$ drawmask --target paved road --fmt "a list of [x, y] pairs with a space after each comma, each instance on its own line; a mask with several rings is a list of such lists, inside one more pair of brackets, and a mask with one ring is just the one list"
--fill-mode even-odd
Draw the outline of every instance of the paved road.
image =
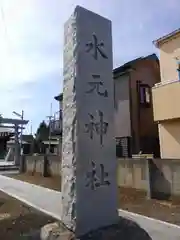
[[[59, 220], [60, 220], [61, 204], [61, 193], [56, 191], [45, 188], [24, 182], [7, 177], [0, 175], [0, 190], [6, 193], [11, 196], [12, 196], [29, 205], [45, 213], [50, 215]], [[127, 212], [128, 211], [119, 210], [119, 215], [130, 219], [134, 221], [148, 233], [153, 240], [180, 240], [180, 227], [168, 224], [155, 220], [150, 220], [142, 216]]]

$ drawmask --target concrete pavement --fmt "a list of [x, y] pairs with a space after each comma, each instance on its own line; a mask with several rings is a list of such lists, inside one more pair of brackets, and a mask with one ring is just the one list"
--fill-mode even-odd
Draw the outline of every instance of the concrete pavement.
[[178, 226], [164, 222], [162, 222], [162, 221], [150, 218], [137, 214], [119, 209], [119, 215], [135, 222], [148, 233], [150, 237], [154, 240], [176, 240], [180, 240], [180, 226]]
[[62, 205], [60, 204], [61, 198], [61, 193], [50, 189], [41, 187], [36, 185], [25, 182], [1, 175], [0, 176], [0, 191], [2, 191], [7, 194], [25, 203], [28, 205], [33, 207], [47, 214], [52, 216], [57, 219], [60, 220], [60, 214], [61, 210], [60, 206]]
[[[41, 211], [57, 219], [57, 220], [61, 220], [60, 214], [61, 210], [61, 193], [53, 190], [24, 182], [7, 177], [0, 175], [0, 190], [32, 207]], [[169, 224], [158, 220], [152, 219], [136, 214], [128, 212], [123, 210], [119, 210], [119, 215], [134, 221], [142, 228], [148, 233], [153, 240], [180, 240], [180, 226]]]

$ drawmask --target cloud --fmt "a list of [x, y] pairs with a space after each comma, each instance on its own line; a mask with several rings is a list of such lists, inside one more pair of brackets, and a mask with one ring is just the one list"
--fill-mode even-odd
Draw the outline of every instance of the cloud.
[[[0, 78], [5, 80], [0, 82], [0, 86], [4, 88], [8, 87], [10, 83], [12, 86], [26, 82], [33, 81], [38, 78], [42, 75], [46, 75], [55, 71], [61, 70], [60, 65], [63, 65], [60, 62], [60, 51], [57, 50], [58, 54], [54, 52], [55, 53], [48, 54], [51, 48], [55, 47], [59, 47], [58, 42], [59, 37], [58, 34], [58, 30], [57, 26], [53, 26], [50, 30], [50, 25], [50, 21], [47, 21], [49, 24], [46, 24], [45, 18], [43, 19], [39, 13], [40, 8], [36, 9], [37, 6], [36, 1], [21, 0], [13, 1], [8, 0], [3, 2], [4, 21], [1, 21], [1, 25], [5, 27], [0, 32], [0, 53]], [[41, 2], [43, 6], [43, 2], [41, 1]]]
[[139, 0], [115, 0], [113, 1], [95, 0], [88, 1], [84, 0], [68, 0], [64, 1], [54, 0], [1, 0], [0, 4], [3, 10], [3, 14], [0, 19], [0, 94], [1, 98], [0, 107], [0, 112], [7, 116], [11, 116], [12, 110], [20, 111], [23, 107], [25, 110], [27, 118], [33, 119], [35, 129], [38, 123], [49, 114], [50, 102], [52, 101], [54, 105], [54, 110], [59, 107], [53, 97], [62, 91], [63, 45], [63, 32], [64, 22], [68, 19], [76, 5], [81, 5], [91, 10], [112, 20], [113, 28], [113, 40], [114, 66], [118, 66], [131, 59], [157, 51], [152, 44], [153, 40], [179, 27], [180, 18], [179, 11], [180, 4], [179, 0], [153, 0], [149, 1]]

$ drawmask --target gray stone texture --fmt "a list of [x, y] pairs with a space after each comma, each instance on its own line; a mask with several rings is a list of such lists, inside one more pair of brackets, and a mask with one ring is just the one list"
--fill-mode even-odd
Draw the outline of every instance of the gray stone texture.
[[110, 21], [96, 14], [78, 6], [69, 20], [65, 25], [64, 56], [64, 78], [63, 101], [63, 135], [62, 158], [62, 221], [67, 227], [75, 232], [76, 236], [82, 235], [92, 230], [115, 223], [118, 219], [117, 206], [117, 181], [116, 174], [117, 164], [115, 150], [114, 125], [114, 102], [112, 68], [112, 46], [111, 25]]
[[102, 228], [100, 228], [94, 231], [92, 231], [80, 237], [76, 238], [76, 236], [71, 232], [66, 229], [63, 229], [61, 225], [57, 223], [49, 224], [45, 226], [41, 229], [41, 240], [118, 240], [122, 239], [131, 240], [152, 240], [148, 233], [137, 224], [134, 222], [130, 220], [120, 217], [117, 223], [113, 225]]

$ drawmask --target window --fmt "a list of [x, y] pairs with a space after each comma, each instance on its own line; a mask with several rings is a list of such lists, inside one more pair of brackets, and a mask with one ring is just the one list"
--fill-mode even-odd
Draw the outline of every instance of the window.
[[180, 80], [180, 61], [178, 61], [178, 68], [177, 69], [178, 73], [178, 77], [179, 79], [177, 80]]
[[142, 84], [140, 84], [139, 87], [139, 91], [140, 97], [139, 95], [140, 99], [140, 104], [146, 105], [150, 105], [151, 101], [151, 89], [148, 85]]

